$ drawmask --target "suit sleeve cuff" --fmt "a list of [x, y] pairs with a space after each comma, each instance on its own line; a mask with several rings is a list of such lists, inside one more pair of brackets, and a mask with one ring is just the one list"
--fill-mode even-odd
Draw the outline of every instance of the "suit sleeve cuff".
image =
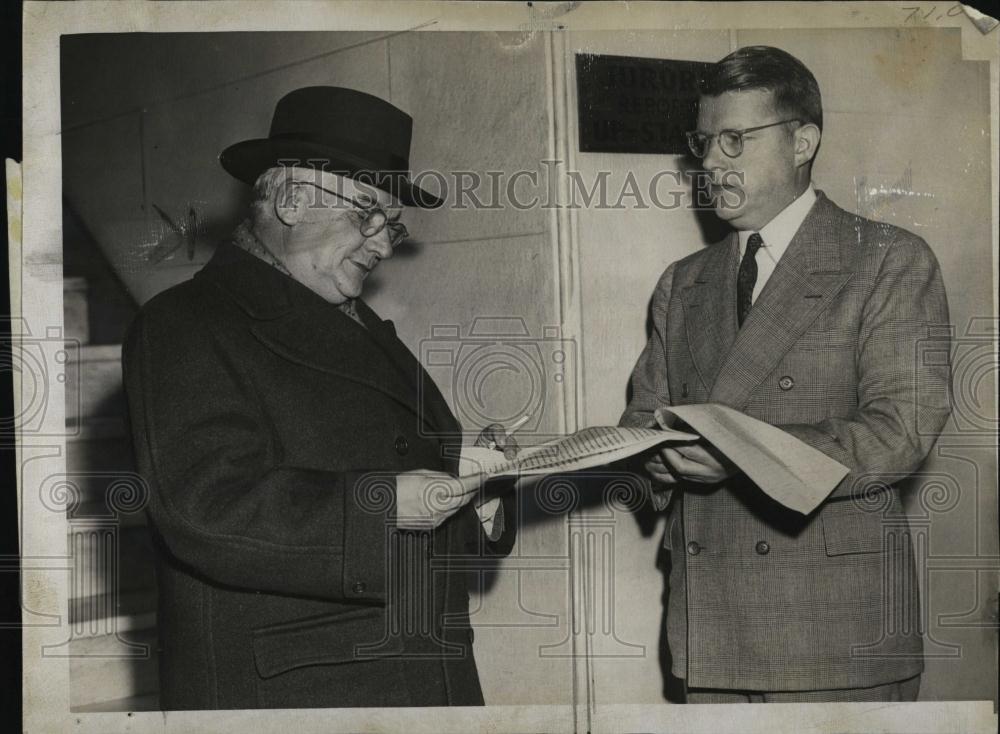
[[656, 486], [652, 487], [649, 495], [653, 508], [657, 511], [662, 511], [666, 509], [670, 502], [672, 496], [673, 490], [672, 488], [657, 489]]

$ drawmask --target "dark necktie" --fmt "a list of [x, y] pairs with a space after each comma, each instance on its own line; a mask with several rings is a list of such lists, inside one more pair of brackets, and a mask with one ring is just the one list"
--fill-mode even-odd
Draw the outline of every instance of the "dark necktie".
[[763, 243], [760, 233], [753, 233], [748, 239], [745, 252], [740, 264], [737, 281], [737, 298], [738, 322], [741, 327], [752, 306], [752, 297], [757, 278], [758, 272], [755, 255]]

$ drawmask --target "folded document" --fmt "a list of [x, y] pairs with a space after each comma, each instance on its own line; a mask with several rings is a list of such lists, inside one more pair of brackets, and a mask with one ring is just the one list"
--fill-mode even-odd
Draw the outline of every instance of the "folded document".
[[[500, 452], [482, 447], [463, 446], [460, 467], [460, 475], [483, 473], [490, 478], [511, 475], [524, 476], [574, 472], [619, 461], [664, 443], [689, 441], [704, 438], [736, 465], [764, 492], [783, 505], [805, 515], [816, 508], [848, 473], [848, 468], [784, 431], [721, 404], [701, 404], [659, 408], [655, 415], [661, 428], [638, 428], [607, 426], [585, 428], [573, 434], [521, 450], [514, 459], [506, 459]], [[676, 430], [671, 427], [676, 417], [697, 433]]]
[[540, 475], [572, 472], [606, 464], [626, 458], [668, 441], [690, 441], [699, 438], [694, 434], [670, 429], [600, 426], [583, 429], [573, 434], [531, 447], [521, 449], [516, 458], [508, 460], [500, 452], [482, 447], [468, 446], [462, 448], [460, 475], [484, 473], [489, 477], [511, 475]]

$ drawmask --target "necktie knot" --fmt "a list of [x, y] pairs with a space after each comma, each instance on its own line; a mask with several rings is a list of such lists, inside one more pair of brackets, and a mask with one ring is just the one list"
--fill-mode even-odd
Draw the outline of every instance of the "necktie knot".
[[751, 234], [747, 241], [747, 250], [751, 256], [755, 256], [757, 251], [763, 246], [763, 241], [759, 233], [755, 233]]

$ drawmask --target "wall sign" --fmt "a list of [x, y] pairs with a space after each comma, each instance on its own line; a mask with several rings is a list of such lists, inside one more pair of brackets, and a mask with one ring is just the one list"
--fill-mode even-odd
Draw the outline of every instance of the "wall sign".
[[576, 58], [580, 152], [683, 154], [688, 152], [685, 132], [696, 128], [698, 82], [712, 64], [700, 62], [604, 55], [578, 54]]

